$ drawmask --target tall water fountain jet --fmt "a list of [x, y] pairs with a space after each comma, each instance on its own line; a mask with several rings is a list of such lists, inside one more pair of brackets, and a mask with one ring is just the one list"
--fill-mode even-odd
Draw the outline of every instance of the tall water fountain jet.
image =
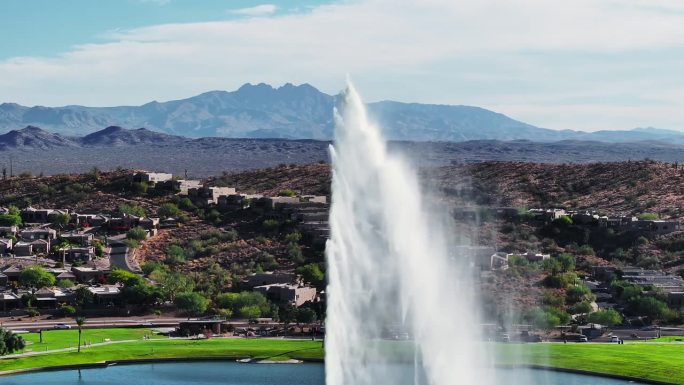
[[326, 385], [357, 385], [408, 384], [447, 385], [494, 384], [492, 371], [480, 333], [477, 297], [468, 263], [449, 253], [449, 234], [440, 216], [429, 213], [415, 172], [397, 155], [388, 153], [386, 143], [377, 127], [369, 122], [364, 105], [353, 86], [349, 83], [336, 114], [335, 143], [330, 149], [333, 167], [332, 204], [330, 216], [331, 236], [326, 249], [328, 264], [329, 284], [327, 290], [328, 305], [326, 323]]

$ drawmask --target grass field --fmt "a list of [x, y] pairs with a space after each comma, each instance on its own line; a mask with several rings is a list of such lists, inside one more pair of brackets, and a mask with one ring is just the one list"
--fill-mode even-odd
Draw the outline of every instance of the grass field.
[[674, 344], [656, 344], [636, 343], [620, 345], [616, 344], [572, 344], [553, 343], [549, 344], [530, 344], [526, 345], [504, 344], [498, 345], [497, 350], [500, 364], [532, 364], [558, 368], [581, 370], [590, 372], [625, 376], [667, 382], [677, 384], [684, 384], [684, 345]]
[[[536, 365], [647, 379], [684, 385], [684, 344], [664, 344], [634, 343], [621, 345], [615, 344], [579, 344], [545, 343], [541, 344], [496, 344], [495, 349], [498, 363], [516, 365]], [[160, 358], [235, 357], [250, 357], [258, 359], [323, 359], [324, 353], [322, 341], [266, 339], [232, 339], [191, 340], [155, 339], [144, 341], [118, 343], [87, 348], [80, 353], [74, 352], [59, 352], [20, 358], [8, 358], [0, 360], [0, 371], [71, 364], [95, 363], [110, 360], [155, 359]], [[398, 350], [405, 350], [403, 345], [397, 345]], [[120, 339], [131, 339], [126, 337], [122, 334]]]
[[684, 337], [682, 336], [664, 336], [658, 338], [645, 340], [642, 342], [684, 342]]
[[[37, 352], [41, 351], [62, 349], [72, 347], [77, 347], [78, 341], [78, 330], [76, 328], [65, 330], [47, 330], [42, 332], [43, 342], [40, 344], [40, 335], [37, 333], [25, 333], [20, 335], [27, 341], [26, 352], [32, 351]], [[143, 336], [150, 336], [150, 338], [164, 338], [156, 334], [149, 328], [110, 328], [108, 329], [83, 329], [82, 334], [82, 344], [88, 342], [92, 344], [101, 343], [108, 339], [112, 341], [137, 340], [142, 340]]]
[[283, 360], [291, 358], [296, 359], [323, 359], [323, 353], [322, 342], [306, 340], [298, 341], [288, 340], [224, 339], [198, 340], [169, 340], [165, 339], [134, 342], [128, 342], [97, 346], [85, 349], [80, 353], [74, 351], [64, 352], [57, 352], [33, 356], [16, 358], [8, 358], [0, 360], [0, 372], [4, 371], [37, 367], [57, 366], [59, 365], [93, 363], [113, 360], [167, 358], [220, 357], [250, 357], [261, 359]]

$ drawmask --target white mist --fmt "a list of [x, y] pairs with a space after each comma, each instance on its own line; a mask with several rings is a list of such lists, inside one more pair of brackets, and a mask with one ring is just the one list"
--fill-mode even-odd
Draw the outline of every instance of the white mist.
[[[333, 164], [332, 203], [330, 216], [331, 238], [327, 245], [329, 284], [327, 289], [326, 350], [326, 385], [345, 385], [421, 384], [430, 385], [494, 385], [493, 374], [480, 333], [477, 293], [466, 263], [449, 252], [447, 230], [439, 216], [429, 215], [416, 174], [399, 156], [387, 152], [385, 141], [376, 127], [368, 121], [364, 105], [352, 85], [348, 85], [336, 116], [335, 141], [330, 150]], [[412, 341], [392, 341], [408, 337]]]

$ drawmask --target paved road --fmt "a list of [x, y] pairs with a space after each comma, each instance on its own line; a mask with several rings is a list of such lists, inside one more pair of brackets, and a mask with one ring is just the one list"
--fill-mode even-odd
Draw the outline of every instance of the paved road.
[[[187, 320], [187, 318], [168, 318], [132, 319], [121, 319], [102, 318], [98, 319], [87, 319], [84, 325], [85, 328], [99, 328], [122, 327], [148, 326], [152, 325], [154, 327], [177, 326], [179, 322]], [[2, 322], [0, 326], [12, 330], [25, 330], [34, 331], [40, 329], [51, 329], [58, 324], [63, 324], [70, 325], [73, 329], [77, 326], [74, 320], [37, 320], [33, 321], [27, 320], [25, 321], [10, 321]]]
[[130, 248], [118, 246], [114, 246], [109, 249], [110, 267], [115, 268], [121, 269], [140, 274], [141, 270], [137, 263], [132, 259], [130, 253]]
[[[180, 322], [189, 320], [188, 318], [172, 317], [160, 318], [130, 317], [132, 318], [122, 317], [120, 318], [108, 317], [102, 318], [91, 318], [86, 320], [83, 328], [105, 328], [128, 327], [177, 327]], [[40, 329], [46, 330], [53, 329], [55, 325], [62, 324], [70, 325], [74, 329], [77, 325], [73, 319], [51, 320], [37, 320], [25, 319], [21, 321], [11, 320], [4, 319], [4, 322], [0, 322], [0, 327], [6, 328], [12, 330], [19, 330], [36, 331]], [[229, 322], [236, 327], [257, 327], [266, 326], [264, 327], [283, 326], [277, 323], [268, 323], [256, 325], [250, 325], [248, 319], [234, 319]]]

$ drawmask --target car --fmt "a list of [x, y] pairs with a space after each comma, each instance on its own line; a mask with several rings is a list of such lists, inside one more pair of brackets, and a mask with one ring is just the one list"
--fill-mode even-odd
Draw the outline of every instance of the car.
[[58, 324], [54, 325], [53, 329], [61, 330], [70, 329], [71, 329], [71, 326], [63, 323]]
[[585, 336], [580, 336], [578, 342], [588, 342], [588, 338]]
[[146, 321], [142, 323], [141, 326], [144, 326], [149, 327], [154, 326], [152, 322], [148, 321]]
[[620, 342], [620, 338], [617, 336], [611, 336], [610, 342], [618, 343]]

